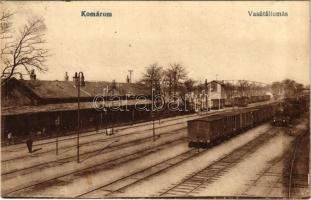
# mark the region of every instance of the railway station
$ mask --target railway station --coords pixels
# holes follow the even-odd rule
[[[309,162],[310,158],[310,87],[307,27],[302,24],[308,21],[308,2],[292,1],[271,2],[267,1],[242,2],[208,1],[187,2],[181,1],[143,1],[139,2],[115,1],[104,2],[96,1],[62,1],[56,2],[32,1],[26,2],[0,1],[1,128],[1,197],[13,199],[22,198],[63,199],[139,199],[143,198],[188,199],[301,199],[310,198]],[[281,16],[255,16],[248,13],[271,12],[289,13]],[[269,12],[260,10],[269,7]]]
[[[84,198],[157,196],[162,197],[218,196],[222,193],[215,189],[205,194],[205,188],[213,188],[225,180],[235,180],[230,174],[237,170],[250,165],[253,159],[258,159],[269,151],[276,151],[261,159],[270,164],[252,168],[252,174],[245,174],[245,179],[240,187],[244,189],[238,193],[228,193],[228,196],[247,196],[260,197],[261,190],[272,197],[297,196],[308,195],[307,178],[307,162],[309,122],[309,92],[305,90],[294,98],[287,98],[284,92],[274,94],[268,86],[251,92],[249,96],[230,96],[224,81],[213,81],[204,84],[202,91],[198,89],[182,98],[164,102],[164,106],[159,112],[155,95],[142,85],[137,83],[93,82],[86,81],[79,97],[75,97],[75,80],[53,81],[44,81],[35,79],[23,80],[13,78],[2,87],[2,101],[2,192],[5,197],[70,197]],[[164,178],[182,169],[186,170],[185,175],[169,180]],[[149,193],[136,189],[142,187],[150,188],[152,181],[159,182],[158,186]],[[98,91],[105,91],[100,102],[95,101]],[[81,189],[77,186],[91,180],[89,187]],[[173,103],[180,109],[171,110],[168,105]],[[70,188],[70,192],[63,196],[62,191]],[[103,107],[94,107],[95,103],[99,103]],[[137,105],[147,109],[137,109]],[[199,106],[193,104],[199,102]],[[269,188],[265,182],[269,182]]]

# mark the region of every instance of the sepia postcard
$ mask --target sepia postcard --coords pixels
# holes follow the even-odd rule
[[[258,198],[293,199],[310,198],[309,173],[310,143],[310,78],[309,1],[266,1],[0,1],[1,93],[1,198],[57,198],[80,199],[145,198],[235,198]]]

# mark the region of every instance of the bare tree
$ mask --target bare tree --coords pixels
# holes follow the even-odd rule
[[[299,83],[298,83],[295,81],[290,79],[286,79],[281,82],[281,83],[283,86],[285,94],[285,97],[289,97],[289,98],[293,97],[297,97],[297,96],[302,94],[303,89],[303,85]]]
[[[177,63],[173,63],[175,64],[170,64],[170,68],[166,70],[166,77],[168,82],[169,88],[169,93],[170,95],[173,93],[175,95],[180,85],[181,81],[186,79],[187,77],[187,73],[185,68],[181,65]]]
[[[286,79],[280,82],[273,82],[270,87],[271,87],[272,93],[277,96],[283,94],[285,98],[297,97],[298,96],[302,94],[304,88],[302,84],[296,82],[296,81],[290,79]]]
[[[3,66],[1,78],[1,84],[5,83],[8,80],[12,77],[16,75],[22,75],[22,72],[26,71],[29,75],[32,69],[36,69],[43,73],[48,69],[44,66],[46,59],[48,51],[44,46],[45,45],[44,34],[46,27],[43,18],[32,18],[34,19],[28,20],[27,24],[20,29],[17,36],[15,40],[6,43],[1,56],[2,58]]]
[[[303,92],[304,88],[303,84],[297,83],[296,86],[296,95],[301,95]]]
[[[154,63],[147,67],[146,66],[146,71],[143,75],[142,79],[139,81],[143,84],[149,89],[150,92],[153,87],[155,89],[155,93],[157,94],[161,93],[161,82],[163,74],[163,69],[156,63]]]
[[[11,38],[11,34],[10,33],[12,24],[11,20],[13,15],[14,14],[9,11],[4,9],[2,11],[1,9],[0,20],[0,46],[1,44],[0,53],[0,59],[3,60],[4,51],[6,47],[5,41]]]
[[[275,97],[276,96],[282,93],[283,87],[281,83],[279,82],[273,82],[271,86],[272,93]]]
[[[195,81],[193,79],[189,78],[190,79],[187,79],[184,83],[186,93],[190,93],[194,91],[194,87]]]
[[[1,40],[10,38],[11,37],[10,32],[10,31],[12,24],[11,20],[13,15],[13,13],[12,13],[8,10],[2,10],[0,16],[0,38]]]
[[[249,92],[247,92],[249,85],[247,82],[248,81],[243,80],[239,80],[238,83],[237,88],[237,92],[238,90],[239,96],[243,97],[241,96],[247,96],[247,93]]]
[[[224,86],[226,93],[228,99],[234,98],[232,97],[234,96],[236,87],[231,83],[227,82],[228,83],[224,83]]]

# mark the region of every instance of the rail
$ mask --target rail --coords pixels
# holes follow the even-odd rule
[[[289,173],[288,191],[288,198],[291,198],[292,183],[293,175],[293,170],[295,162],[296,157],[296,153],[299,145],[302,139],[304,134],[301,134],[296,140],[293,152],[291,157]]]

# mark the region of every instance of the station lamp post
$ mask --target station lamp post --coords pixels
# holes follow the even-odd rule
[[[80,159],[79,155],[80,147],[79,141],[80,137],[80,132],[79,134],[80,128],[80,87],[84,87],[85,85],[84,76],[82,72],[77,73],[76,71],[74,78],[73,76],[73,78],[75,87],[77,88],[77,92],[78,98],[77,97],[78,102],[77,119],[78,123],[77,121],[77,163],[80,163]]]

